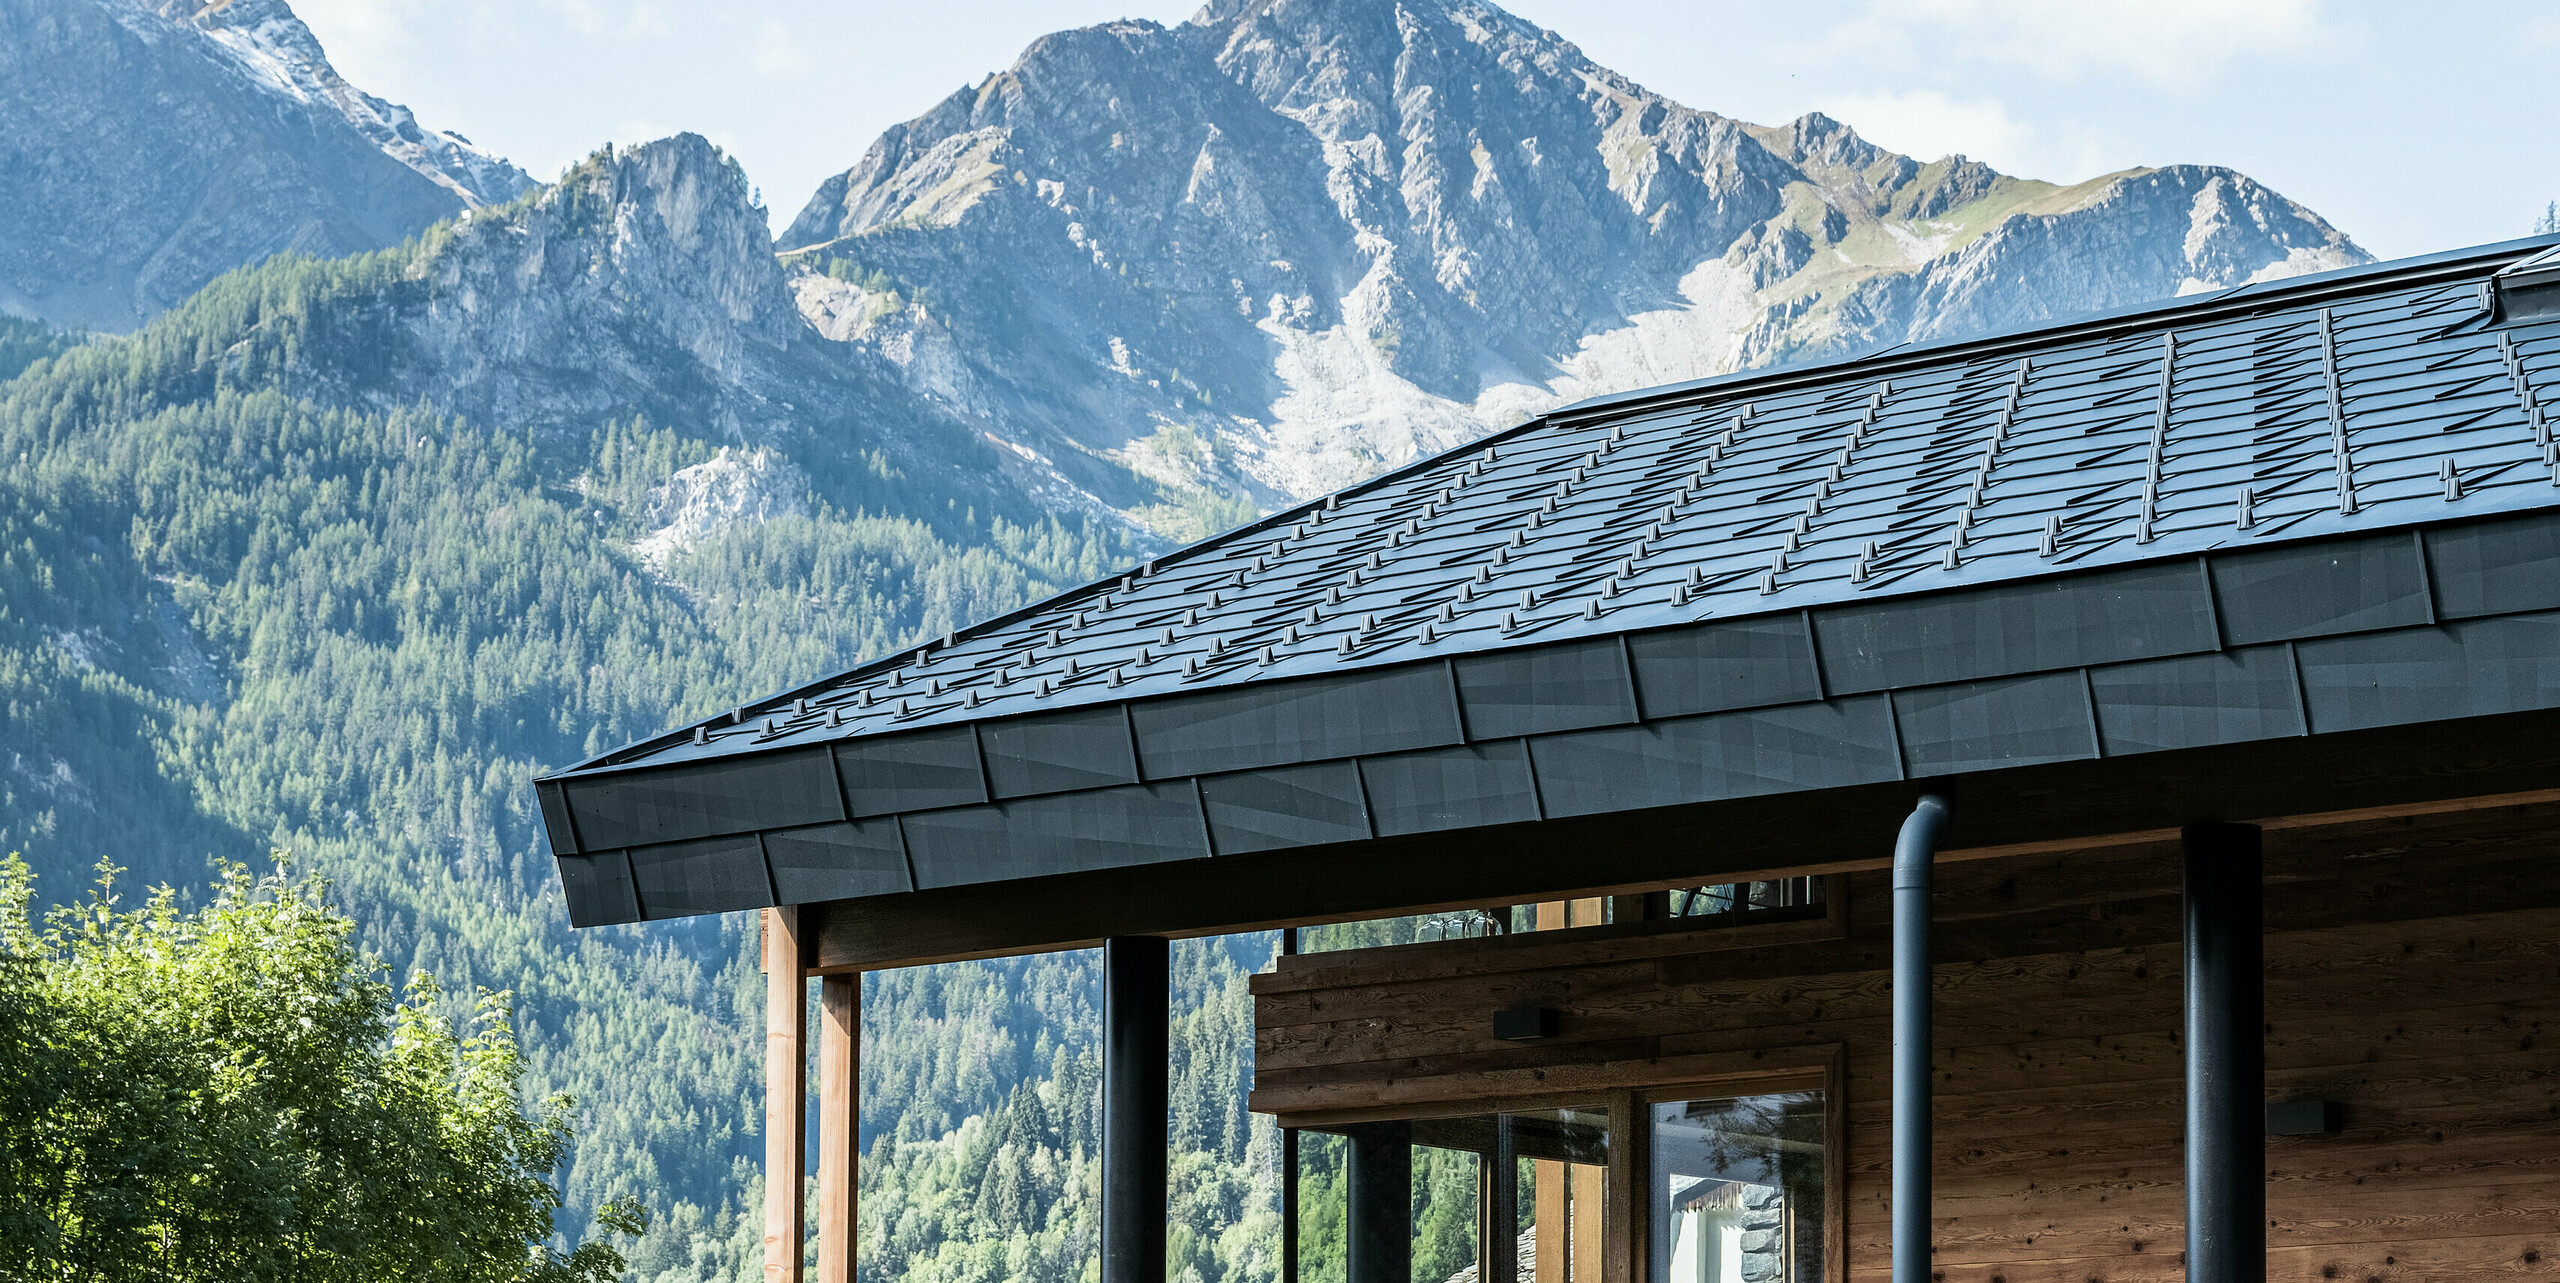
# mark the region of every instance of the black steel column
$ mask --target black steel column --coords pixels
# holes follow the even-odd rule
[[[1408,1122],[1365,1124],[1349,1130],[1346,1190],[1346,1283],[1411,1283],[1411,1128]]]
[[[1284,1127],[1280,1133],[1281,1158],[1280,1189],[1281,1239],[1280,1252],[1279,1283],[1298,1283],[1299,1243],[1299,1187],[1300,1137],[1296,1128]],[[1299,929],[1287,928],[1280,933],[1279,954],[1292,957],[1299,952]]]
[[[1101,1283],[1164,1283],[1166,1257],[1169,1042],[1169,942],[1159,937],[1114,937],[1104,943]]]
[[[2261,832],[2253,824],[2191,824],[2183,831],[2184,877],[2187,1278],[2192,1283],[2261,1283],[2265,1276],[2265,1198],[2262,857]]]
[[[1510,1114],[1495,1115],[1492,1151],[1479,1156],[1479,1250],[1478,1277],[1481,1283],[1516,1283],[1518,1275],[1517,1246],[1518,1224],[1517,1195],[1517,1158]]]

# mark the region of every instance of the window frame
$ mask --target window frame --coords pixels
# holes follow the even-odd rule
[[[1794,1091],[1820,1091],[1823,1102],[1823,1283],[1846,1283],[1849,1203],[1847,1065],[1846,1044],[1827,1044],[1817,1066],[1773,1071],[1761,1078],[1733,1078],[1665,1083],[1632,1089],[1627,1093],[1634,1144],[1621,1146],[1616,1111],[1612,1111],[1611,1157],[1613,1173],[1622,1147],[1641,1160],[1641,1166],[1630,1164],[1630,1177],[1640,1170],[1649,1183],[1651,1170],[1651,1105]],[[1631,1260],[1625,1283],[1650,1283],[1651,1198],[1630,1197]]]
[[[1651,1135],[1650,1106],[1660,1103],[1806,1090],[1821,1091],[1824,1103],[1824,1283],[1845,1283],[1848,1277],[1849,1203],[1847,1151],[1849,1128],[1847,1049],[1844,1043],[1818,1043],[1738,1051],[1710,1057],[1719,1065],[1702,1073],[1696,1066],[1666,1076],[1647,1076],[1640,1068],[1649,1062],[1620,1062],[1635,1071],[1579,1088],[1440,1099],[1334,1113],[1280,1125],[1334,1135],[1363,1122],[1404,1121],[1567,1108],[1597,1109],[1607,1114],[1609,1147],[1603,1219],[1602,1283],[1649,1283]]]

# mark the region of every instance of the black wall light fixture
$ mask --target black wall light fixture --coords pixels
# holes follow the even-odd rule
[[[2342,1130],[2344,1111],[2342,1102],[2330,1100],[2302,1100],[2270,1103],[2266,1107],[2267,1133],[2277,1136],[2301,1136],[2334,1134]]]
[[[1535,1041],[1557,1036],[1560,1029],[1560,1013],[1554,1009],[1523,1004],[1496,1010],[1493,1014],[1493,1035],[1498,1041]]]

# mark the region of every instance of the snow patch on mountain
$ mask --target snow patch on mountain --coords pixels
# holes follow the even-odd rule
[[[740,525],[807,515],[808,480],[798,467],[770,449],[734,450],[724,447],[712,459],[677,470],[652,490],[646,516],[657,528],[633,543],[633,552],[652,572],[663,575],[674,559],[703,540]]]
[[[111,0],[123,25],[149,39],[168,29],[200,36],[211,51],[230,62],[251,84],[292,101],[334,111],[385,153],[455,195],[467,207],[504,202],[532,187],[532,179],[505,159],[449,131],[432,133],[420,126],[410,108],[382,100],[351,85],[329,61],[316,36],[283,0],[238,0],[195,7],[164,0]]]

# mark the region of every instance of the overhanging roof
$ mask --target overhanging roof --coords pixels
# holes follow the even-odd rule
[[[578,924],[876,896],[1856,785],[2560,706],[2560,615],[2560,536],[2560,486],[2546,401],[2560,360],[2560,319],[2502,303],[2493,275],[2559,242],[2542,238],[2226,292],[2012,335],[1911,348],[1829,366],[1741,375],[1581,404],[908,653],[600,758],[540,782],[545,821]]]

